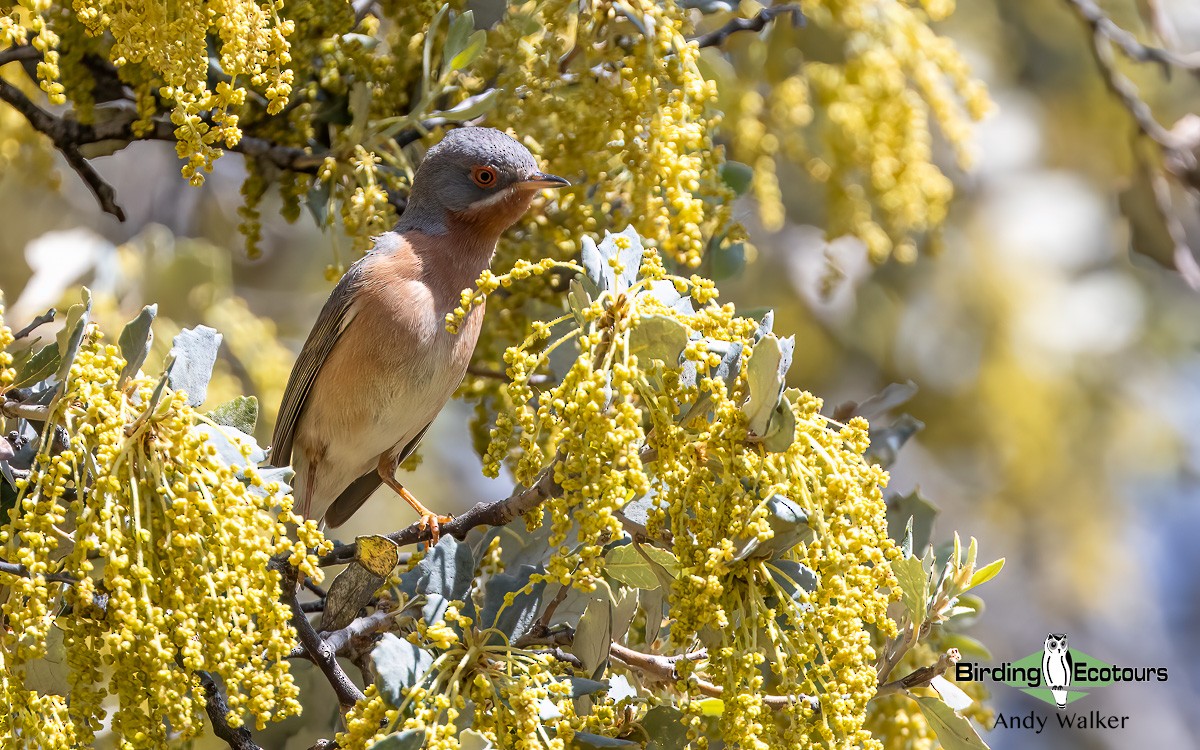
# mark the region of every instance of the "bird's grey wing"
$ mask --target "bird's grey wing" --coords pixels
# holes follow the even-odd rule
[[[320,370],[349,319],[354,293],[362,284],[365,276],[364,270],[373,257],[368,254],[352,265],[334,289],[319,315],[293,367],[279,411],[273,436],[270,463],[274,466],[288,466],[291,462],[294,435],[308,395]]]
[[[377,471],[371,471],[360,477],[349,485],[326,511],[324,517],[326,525],[335,529],[351,517],[382,483],[382,479]],[[401,463],[412,454],[432,423],[431,421],[411,440],[398,455],[395,464]]]

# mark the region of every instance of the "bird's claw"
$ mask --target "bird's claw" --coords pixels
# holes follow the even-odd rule
[[[433,513],[421,514],[419,522],[419,530],[423,532],[428,527],[430,532],[431,545],[436,545],[440,539],[441,525],[449,522],[453,520],[453,516],[445,515],[438,515]]]

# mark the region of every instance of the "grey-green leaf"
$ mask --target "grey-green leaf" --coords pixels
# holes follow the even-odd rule
[[[368,750],[420,750],[424,743],[426,738],[425,730],[417,729],[410,729],[396,734],[389,735],[369,746]]]
[[[753,181],[754,171],[748,164],[732,161],[728,161],[721,165],[719,173],[722,180],[739,197],[747,193]]]
[[[64,328],[59,332],[59,345],[60,351],[59,368],[57,372],[57,378],[59,382],[65,382],[69,374],[70,369],[79,348],[90,317],[91,304],[92,300],[90,291],[85,286],[82,290],[83,302],[74,305],[69,309]]]
[[[400,706],[404,699],[403,690],[416,684],[423,679],[434,662],[431,655],[413,644],[390,633],[384,633],[371,655],[376,675],[376,683],[381,693],[392,706]]]
[[[48,378],[57,371],[61,360],[59,347],[55,344],[45,346],[24,362],[18,370],[17,376],[12,384],[13,388],[25,387],[42,381]]]
[[[144,307],[136,318],[129,322],[124,328],[119,337],[118,342],[122,355],[126,362],[118,381],[119,386],[123,386],[129,379],[136,375],[144,362],[150,350],[153,339],[152,325],[157,313],[157,304]]]
[[[183,390],[187,395],[187,403],[192,407],[198,406],[206,400],[208,386],[216,360],[222,337],[215,329],[205,326],[198,326],[194,329],[185,329],[174,338],[171,353],[175,359],[169,373],[169,384],[175,390]]]
[[[538,581],[531,586],[529,591],[521,591],[529,584],[531,576],[542,571],[538,566],[522,565],[515,574],[506,572],[495,575],[488,579],[484,587],[484,600],[481,624],[485,627],[494,627],[506,635],[510,643],[517,640],[527,633],[534,622],[541,604],[545,581]],[[508,593],[515,593],[512,604],[505,606],[504,602]]]

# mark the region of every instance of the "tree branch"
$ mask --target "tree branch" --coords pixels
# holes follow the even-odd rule
[[[610,646],[609,656],[660,681],[674,683],[680,679],[674,665],[681,659],[697,660],[708,657],[705,651],[670,657],[643,653],[613,642]],[[765,694],[761,696],[764,704],[773,709],[781,709],[801,703],[806,703],[814,712],[819,710],[819,699],[813,696],[799,694],[793,695],[775,695]],[[701,693],[710,697],[723,697],[724,688],[693,676],[692,681]]]
[[[215,735],[226,742],[232,750],[264,750],[254,742],[249,731],[243,727],[236,728],[229,726],[227,718],[229,713],[229,708],[225,697],[211,674],[204,671],[197,671],[196,673],[206,693],[206,712],[210,720]]]
[[[52,308],[45,313],[36,317],[27,325],[13,335],[14,342],[23,339],[39,327],[48,323],[53,322],[57,313],[56,309]]]
[[[440,528],[441,534],[463,539],[470,530],[482,525],[502,526],[520,517],[546,500],[562,491],[554,475],[561,464],[561,458],[556,458],[531,487],[515,492],[507,498],[498,501],[478,503]],[[408,527],[385,536],[400,547],[431,540],[431,528],[415,522]],[[356,543],[350,543],[338,547],[320,560],[320,566],[326,566],[348,563],[353,560],[356,552]]]
[[[878,687],[875,695],[872,699],[907,691],[913,688],[929,686],[934,678],[941,676],[953,665],[961,659],[961,655],[957,648],[953,648],[940,655],[935,664],[919,668],[904,677],[883,684]]]
[[[284,600],[292,609],[291,623],[308,656],[323,672],[334,691],[342,708],[346,710],[365,698],[362,692],[350,679],[346,672],[337,661],[336,651],[319,635],[307,618],[297,599],[297,585],[298,571],[285,561],[273,561],[272,565],[281,572],[281,588]]]
[[[720,46],[732,35],[744,31],[761,31],[776,17],[787,14],[792,14],[794,23],[802,23],[804,19],[800,6],[796,4],[786,4],[766,7],[750,18],[738,17],[731,20],[719,28],[707,33],[695,37],[690,41],[695,41],[700,48]]]
[[[72,137],[78,130],[78,124],[52,115],[37,106],[12,84],[0,78],[0,98],[22,114],[34,129],[50,137],[56,147],[63,155],[74,171],[79,175],[95,196],[102,210],[114,216],[122,222],[125,218],[124,212],[115,201],[115,192],[83,156],[79,150],[80,142]],[[70,123],[77,127],[68,127]]]
[[[0,573],[32,579],[39,576],[34,574],[24,565],[20,564],[12,563],[0,560]],[[70,575],[58,573],[42,573],[40,577],[49,582],[62,583],[73,585],[79,581]]]

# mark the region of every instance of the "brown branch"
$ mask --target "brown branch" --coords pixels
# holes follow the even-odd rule
[[[1132,33],[1113,22],[1094,0],[1066,0],[1083,20],[1092,28],[1093,32],[1121,50],[1123,54],[1134,61],[1154,63],[1161,66],[1165,74],[1169,74],[1171,68],[1178,68],[1191,71],[1200,71],[1200,54],[1181,55],[1166,49],[1143,44]]]
[[[25,44],[10,47],[0,51],[0,67],[10,62],[40,60],[41,54],[36,48],[29,44]]]
[[[94,194],[102,210],[123,222],[125,218],[124,212],[115,201],[115,192],[83,156],[79,150],[81,142],[72,137],[76,128],[64,127],[69,121],[56,117],[38,107],[16,87],[0,78],[0,98],[22,114],[34,129],[48,136],[70,165]]]
[[[347,626],[338,630],[320,634],[324,644],[338,656],[345,656],[353,640],[371,635],[389,626],[399,612],[392,610],[378,610],[370,615],[357,618]],[[299,645],[289,653],[287,658],[310,658],[304,645]]]
[[[707,33],[697,36],[692,39],[700,48],[718,46],[722,45],[730,36],[743,31],[761,31],[776,17],[787,14],[792,15],[794,23],[802,23],[804,18],[800,6],[796,4],[786,4],[766,7],[750,18],[738,17],[731,20],[719,28]]]
[[[961,659],[961,655],[957,648],[953,648],[940,655],[936,663],[919,668],[904,677],[883,684],[879,686],[873,699],[893,694],[907,691],[913,688],[929,686],[934,678],[941,676],[953,665]]]
[[[206,693],[206,712],[212,725],[214,733],[217,737],[225,741],[232,750],[264,750],[254,742],[249,731],[243,727],[234,728],[229,725],[227,718],[230,712],[226,699],[216,682],[215,678],[207,672],[197,671],[196,673]]]
[[[67,574],[53,573],[33,574],[26,565],[0,561],[0,573],[31,579],[40,578],[50,582],[63,583],[71,585],[78,583],[78,579]]]
[[[610,646],[609,654],[613,658],[662,682],[676,682],[680,679],[675,667],[676,663],[682,659],[695,660],[707,658],[707,653],[703,651],[669,657],[639,652],[614,642]],[[773,709],[782,709],[801,703],[807,704],[814,712],[819,710],[819,699],[813,696],[799,694],[791,695],[774,695],[766,694],[761,696],[764,704]],[[724,688],[694,676],[689,681],[703,694],[710,697],[723,697]]]
[[[284,600],[292,609],[291,623],[308,656],[321,670],[326,677],[334,691],[342,708],[348,709],[365,698],[362,692],[352,681],[338,662],[336,652],[317,632],[307,618],[297,599],[297,585],[298,571],[285,561],[275,560],[271,565],[281,572],[281,588]]]
[[[561,458],[557,458],[530,487],[516,492],[504,499],[491,502],[479,502],[468,510],[440,527],[441,534],[463,539],[469,531],[479,526],[503,526],[520,517],[546,500],[561,492],[561,488],[555,478],[556,471],[561,464]],[[385,536],[400,547],[431,540],[431,531],[430,527],[414,521],[409,527]],[[347,563],[354,559],[357,544],[351,543],[337,547],[320,560],[320,566],[326,566]]]
[[[511,380],[505,372],[491,369],[480,366],[472,365],[468,367],[467,373],[472,376],[505,381]],[[529,381],[529,385],[541,385],[553,382],[554,378],[547,374],[535,374],[530,376]]]

